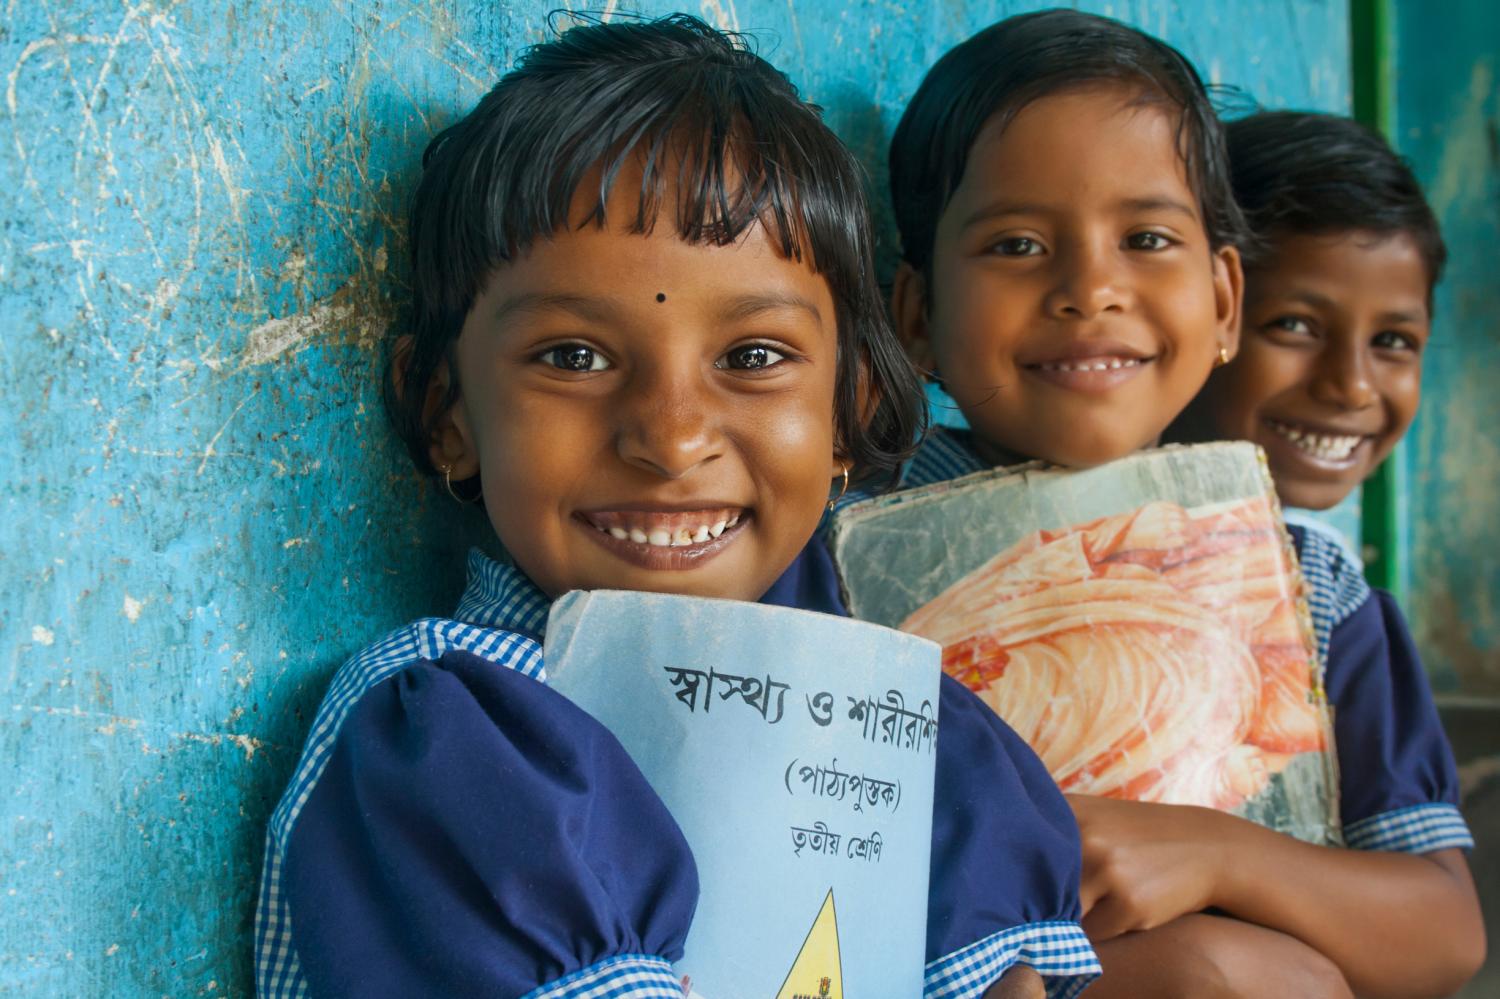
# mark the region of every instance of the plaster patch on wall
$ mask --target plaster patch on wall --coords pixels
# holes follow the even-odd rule
[[[316,303],[306,312],[263,322],[250,331],[240,358],[240,368],[269,364],[288,354],[295,354],[322,340],[350,340],[362,347],[369,348],[382,341],[389,324],[385,317],[357,307],[350,286],[346,285],[327,299]]]
[[[1446,139],[1436,176],[1428,196],[1435,214],[1443,218],[1469,200],[1482,199],[1487,188],[1491,168],[1489,124],[1486,105],[1494,99],[1494,69],[1489,59],[1480,59],[1473,64],[1467,94],[1460,110],[1446,125],[1444,131]]]

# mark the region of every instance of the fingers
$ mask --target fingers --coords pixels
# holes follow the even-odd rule
[[[1140,924],[1138,915],[1125,899],[1116,895],[1106,895],[1087,908],[1081,924],[1089,939],[1096,943],[1112,939],[1130,931],[1150,928]]]

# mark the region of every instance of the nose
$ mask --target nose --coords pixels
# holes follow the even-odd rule
[[[703,373],[680,364],[672,369],[642,372],[627,382],[616,405],[616,448],[621,458],[630,465],[669,480],[679,479],[723,454],[724,440],[711,392]]]
[[[1048,314],[1056,318],[1091,319],[1103,314],[1124,312],[1128,298],[1128,280],[1116,248],[1080,241],[1077,245],[1061,248],[1054,259],[1054,282],[1046,297],[1045,306]]]
[[[1308,391],[1317,401],[1346,410],[1359,410],[1376,404],[1379,398],[1368,353],[1356,344],[1331,343],[1320,355]]]

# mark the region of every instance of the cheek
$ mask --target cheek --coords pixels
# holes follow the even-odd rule
[[[773,497],[794,496],[803,501],[810,497],[823,497],[828,487],[828,473],[834,450],[832,386],[798,397],[789,397],[772,404],[746,406],[739,420],[742,445],[752,478],[774,484]]]
[[[1398,434],[1404,433],[1411,423],[1419,408],[1421,392],[1420,368],[1413,370],[1403,371],[1389,379],[1382,393],[1385,397],[1393,426],[1392,430]]]

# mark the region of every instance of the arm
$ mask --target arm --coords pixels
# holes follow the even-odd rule
[[[1121,935],[1099,945],[1098,951],[1105,973],[1089,990],[1089,999],[1128,999],[1135,996],[1156,999],[1241,999],[1266,996],[1296,996],[1305,999],[1352,999],[1352,993],[1334,964],[1318,952],[1284,933],[1225,917],[1196,913],[1182,916],[1154,929]]]
[[[1023,966],[1037,974],[1049,995],[1071,995],[1098,974],[1098,963],[1079,922],[1078,890],[1081,867],[1077,827],[1067,803],[1033,751],[972,693],[944,674],[941,681],[940,727],[938,732],[924,994],[949,999],[978,999],[997,987],[996,996],[1026,995],[1024,984],[1031,976],[1013,970]]]
[[[1371,997],[1430,996],[1454,991],[1478,969],[1485,952],[1482,918],[1466,863],[1457,849],[1423,855],[1339,849],[1309,845],[1228,814],[1201,808],[1127,802],[1079,796],[1071,799],[1083,837],[1085,928],[1095,941],[1111,940],[1128,931],[1154,929],[1183,914],[1213,908],[1295,938],[1332,960],[1358,994]]]
[[[300,972],[313,996],[577,995],[590,990],[637,999],[682,995],[670,962],[679,958],[697,896],[696,868],[673,820],[612,736],[572,704],[534,680],[466,654],[450,653],[437,663],[417,662],[366,691],[343,721],[323,769],[287,836],[275,893],[283,901]]]
[[[1024,965],[1016,965],[1005,973],[984,995],[983,999],[1045,999],[1045,985],[1042,976],[1034,969]]]

